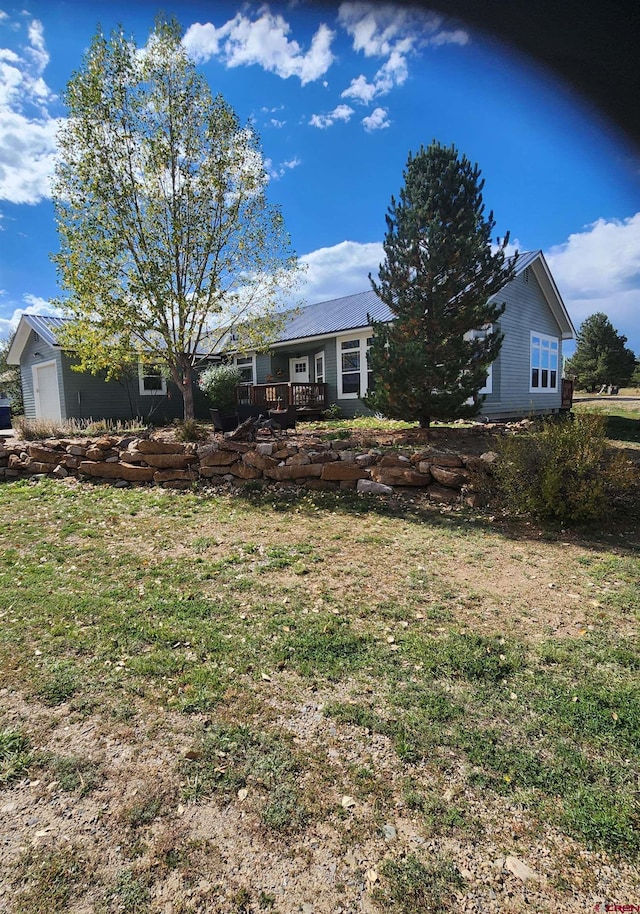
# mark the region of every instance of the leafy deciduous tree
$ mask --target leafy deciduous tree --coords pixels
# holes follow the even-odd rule
[[[108,39],[97,33],[79,70],[72,78],[65,93],[69,116],[59,134],[60,161],[56,171],[54,194],[61,250],[54,258],[67,298],[63,303],[73,320],[60,341],[77,353],[79,370],[118,372],[137,353],[163,368],[183,393],[185,418],[193,417],[193,368],[238,323],[247,330],[243,344],[253,349],[271,338],[279,323],[276,313],[295,283],[297,269],[279,209],[267,202],[265,191],[268,179],[256,136],[250,127],[242,125],[222,96],[214,97],[183,47],[178,22],[158,20],[144,49],[140,50],[119,29]]]
[[[13,415],[22,415],[24,410],[20,367],[16,365],[9,365],[7,362],[7,357],[11,344],[11,340],[0,340],[0,389],[9,399]]]
[[[491,235],[495,225],[492,213],[485,217],[480,170],[453,147],[445,147],[434,141],[429,147],[409,156],[399,200],[391,198],[384,247],[386,258],[380,268],[378,284],[370,277],[374,290],[396,316],[392,324],[373,323],[374,337],[369,356],[376,389],[367,397],[367,404],[387,416],[418,421],[427,428],[432,420],[472,416],[479,410],[478,392],[485,384],[488,367],[498,356],[503,336],[494,326],[505,306],[489,299],[513,277],[514,263],[506,257],[507,236],[492,250]]]
[[[627,341],[626,336],[618,334],[605,313],[598,312],[585,319],[578,332],[576,350],[575,354],[567,363],[565,370],[568,375],[575,375],[577,387],[593,390],[602,385],[623,386],[629,382],[634,372],[636,362],[634,352],[624,346]]]

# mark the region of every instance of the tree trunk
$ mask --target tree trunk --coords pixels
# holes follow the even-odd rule
[[[421,429],[429,429],[431,420],[430,417],[421,417],[419,423]]]
[[[180,366],[180,372],[179,385],[183,398],[183,420],[190,420],[195,418],[194,411],[193,378],[193,368],[186,357]]]

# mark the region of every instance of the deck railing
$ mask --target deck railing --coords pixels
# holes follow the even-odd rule
[[[238,404],[263,406],[268,409],[286,409],[293,404],[299,412],[319,412],[325,409],[327,405],[326,385],[322,383],[310,382],[305,383],[293,382],[275,382],[264,384],[243,384],[238,386],[237,391]]]

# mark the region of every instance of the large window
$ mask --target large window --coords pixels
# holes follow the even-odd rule
[[[337,340],[338,352],[338,397],[343,399],[358,398],[365,395],[371,382],[371,377],[368,368],[368,351],[372,341],[371,337],[364,335],[355,335],[351,337],[344,337]]]
[[[242,376],[241,384],[251,384],[255,383],[255,358],[254,354],[249,356],[234,356],[234,364],[240,369]]]
[[[154,396],[166,395],[167,390],[166,380],[163,376],[160,368],[156,365],[139,362],[138,366],[139,382],[139,391],[141,395]]]
[[[559,339],[531,331],[530,360],[530,392],[554,392],[558,390]]]

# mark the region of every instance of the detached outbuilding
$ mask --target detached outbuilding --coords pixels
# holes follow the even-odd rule
[[[7,356],[8,364],[20,365],[24,405],[24,414],[27,419],[46,419],[54,421],[64,421],[70,419],[123,419],[140,418],[155,422],[169,421],[183,416],[183,400],[180,390],[163,376],[158,368],[139,362],[136,370],[119,380],[108,381],[102,376],[73,370],[74,356],[58,344],[57,333],[67,320],[63,318],[29,314],[23,314]],[[198,387],[194,385],[195,410],[197,418],[209,418],[209,405]]]

